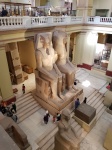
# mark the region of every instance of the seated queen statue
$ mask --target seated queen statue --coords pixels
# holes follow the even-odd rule
[[[49,32],[45,32],[47,33],[42,33],[36,34],[35,38],[35,42],[36,58],[36,65],[37,63],[36,72],[36,90],[38,97],[39,97],[45,100],[54,99],[58,101],[56,102],[62,102],[64,101],[60,98],[59,98],[61,94],[62,84],[62,75],[57,66],[55,63],[56,59],[57,59],[57,55],[52,46],[52,34]]]
[[[66,87],[68,90],[72,89],[76,90],[76,88],[74,86],[75,71],[75,67],[73,65],[69,60],[67,57],[66,47],[67,39],[67,35],[66,33],[62,31],[57,30],[53,32],[53,46],[55,51],[57,52],[58,58],[56,62],[57,66],[61,72],[62,73],[66,74],[65,75],[66,81]]]

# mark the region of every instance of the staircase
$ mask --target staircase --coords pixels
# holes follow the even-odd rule
[[[74,130],[75,130],[77,137],[80,143],[82,141],[87,134],[87,132],[74,120],[76,119],[71,119],[71,125]]]
[[[32,93],[27,93],[29,94],[26,94],[23,96],[17,99],[16,103],[17,109],[18,123],[22,122],[22,121],[30,116],[41,108],[41,107],[33,97],[31,94]]]
[[[92,94],[87,97],[87,104],[95,108],[96,109],[96,113],[97,121],[99,119],[106,109],[106,105],[105,107],[103,103],[104,97],[103,93],[102,95],[98,90],[95,90]]]

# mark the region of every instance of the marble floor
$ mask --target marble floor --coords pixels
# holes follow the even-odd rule
[[[107,129],[112,122],[112,116],[106,112],[104,112],[104,113],[100,118],[93,129],[87,135],[81,143],[80,148],[80,150],[106,150],[103,148],[103,144],[105,137],[105,135],[107,131]],[[40,110],[32,115],[28,118],[23,121],[23,122],[19,124],[22,129],[24,130],[27,135],[30,142],[33,146],[33,150],[35,150],[36,149],[34,145],[34,140],[37,138],[48,129],[54,126],[55,126],[52,122],[51,118],[48,125],[46,125],[42,124],[42,119],[45,112],[43,109],[40,109]],[[96,89],[102,93],[105,94],[106,90],[107,91],[106,87],[108,84],[108,82],[104,80],[99,77],[95,77],[90,74],[85,70],[81,69],[79,69],[76,74],[76,79],[80,80],[79,81],[78,86],[82,87],[84,90],[84,96],[87,96],[95,90],[93,89]],[[29,76],[29,80],[26,80],[24,83],[26,87],[26,92],[28,92],[34,89],[35,89],[35,79],[34,74],[30,74]],[[17,87],[18,89],[18,93],[15,95],[18,97],[22,96],[22,84],[19,84]],[[16,86],[13,86],[14,89]]]

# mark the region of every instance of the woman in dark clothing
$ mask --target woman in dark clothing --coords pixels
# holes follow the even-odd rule
[[[87,97],[85,97],[83,103],[87,103]]]
[[[45,113],[43,120],[44,118],[44,123],[47,124],[49,120],[50,115],[48,111],[46,111],[46,115]]]

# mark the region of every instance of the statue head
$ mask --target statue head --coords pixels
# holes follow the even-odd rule
[[[62,116],[61,114],[63,120],[64,119],[67,121],[71,120],[70,119],[70,111],[68,109],[64,109],[62,112]]]
[[[58,42],[62,42],[63,40],[63,44],[66,44],[67,42],[67,36],[66,32],[59,30],[55,30],[53,33],[53,43]]]
[[[53,35],[49,32],[45,32],[47,33],[40,33],[35,35],[35,40],[34,38],[35,42],[35,49],[44,48],[50,48],[48,47],[52,45],[52,40],[51,42],[52,36]]]

